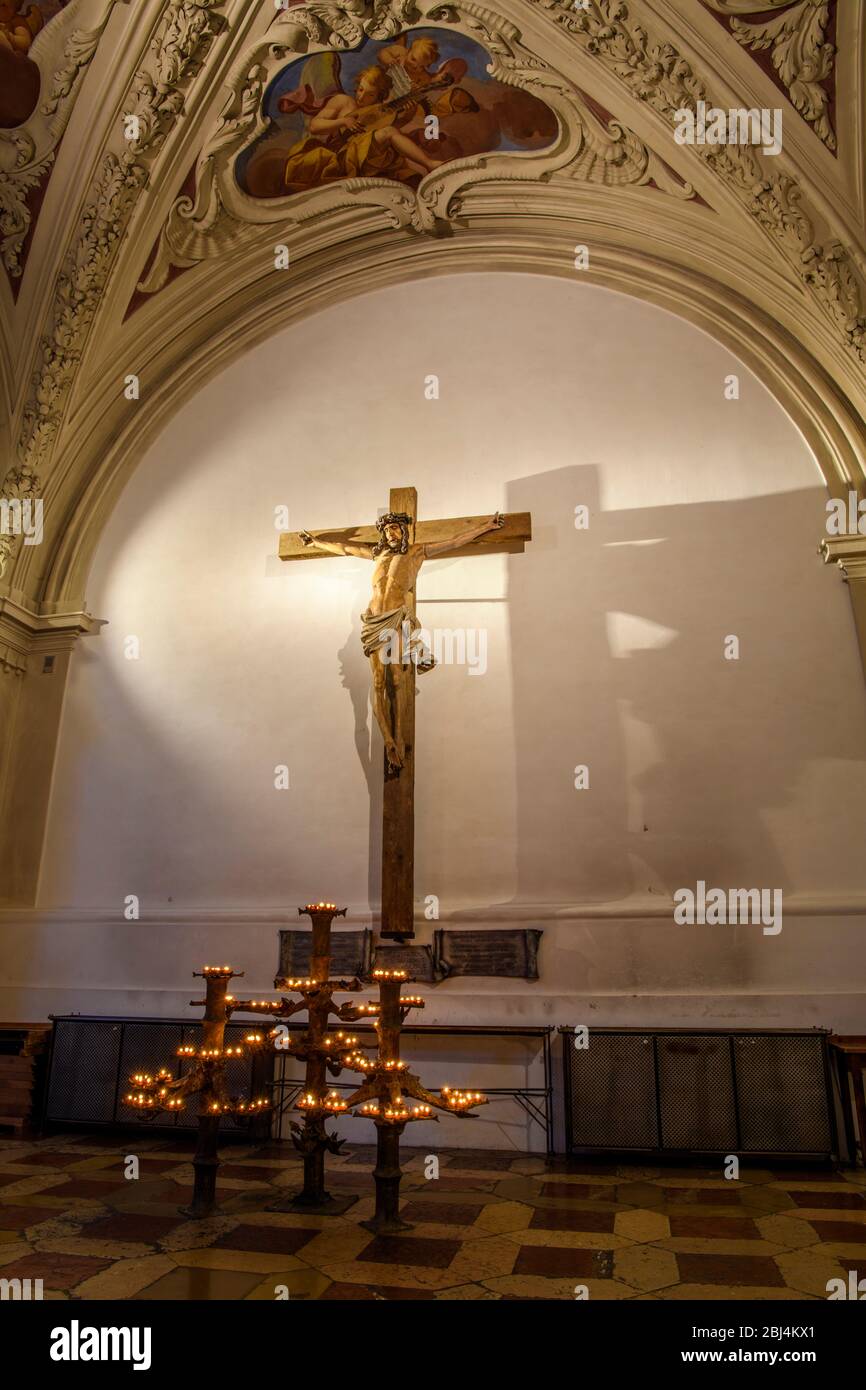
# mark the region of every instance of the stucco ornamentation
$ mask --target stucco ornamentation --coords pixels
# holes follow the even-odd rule
[[[861,362],[866,362],[866,294],[851,251],[835,236],[824,211],[810,205],[797,180],[778,167],[778,161],[750,144],[695,144],[691,150],[736,194],[772,240],[835,326],[836,331]],[[698,101],[725,106],[727,102],[713,100],[702,77],[677,48],[632,18],[626,0],[588,0],[578,9],[564,0],[529,0],[576,38],[585,52],[600,61],[620,79],[632,95],[674,125],[679,110],[696,110]]]
[[[826,41],[830,8],[826,0],[743,0],[703,0],[707,6],[718,13],[732,17],[730,30],[740,44],[753,51],[769,50],[774,69],[788,92],[791,102],[831,151],[836,149],[836,138],[829,119],[829,94],[824,84],[833,74],[836,50],[834,45]],[[779,12],[763,15],[760,19],[745,21],[735,16],[753,13],[757,10]]]
[[[89,331],[130,216],[154,160],[183,109],[185,89],[200,70],[202,57],[224,22],[217,9],[223,0],[171,0],[152,42],[148,57],[134,76],[123,114],[136,118],[139,132],[136,139],[118,138],[119,149],[106,152],[57,283],[48,330],[42,339],[25,412],[19,451],[21,466],[34,476],[45,459],[61,425],[64,409]]]
[[[42,181],[54,162],[54,153],[68,123],[83,75],[93,56],[117,0],[80,0],[59,13],[37,37],[27,57],[38,66],[41,74],[41,89],[35,109],[22,125],[0,130],[0,256],[10,278],[17,280],[22,274],[21,252],[33,221],[28,196]]]

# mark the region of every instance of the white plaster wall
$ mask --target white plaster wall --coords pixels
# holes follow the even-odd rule
[[[187,1001],[187,974],[209,957],[230,958],[262,989],[272,978],[280,913],[314,896],[346,903],[356,924],[376,919],[380,741],[369,736],[366,663],[357,640],[370,568],[352,559],[280,565],[272,509],[287,503],[292,530],[372,521],[392,485],[416,484],[422,517],[531,509],[535,538],[523,556],[431,561],[419,581],[419,613],[425,624],[487,631],[488,673],[446,666],[419,681],[416,898],[440,897],[443,925],[498,923],[544,927],[539,983],[466,979],[427,989],[429,1019],[822,1024],[862,1031],[866,945],[863,808],[866,785],[866,699],[845,586],[816,559],[827,493],[804,440],[759,382],[720,345],[662,310],[596,288],[523,275],[441,277],[363,297],[281,332],[227,370],[172,420],[131,481],[103,537],[88,589],[89,608],[109,625],[76,653],[66,702],[38,914],[5,914],[7,1018],[68,1009],[172,1014]],[[672,891],[703,878],[710,886],[783,888],[786,924],[774,938],[753,927],[674,927],[669,914]],[[122,921],[126,894],[140,896],[142,922]],[[291,790],[274,790],[274,765],[289,765]],[[590,790],[573,789],[573,768],[589,764]],[[727,634],[740,637],[740,661],[722,659]],[[724,399],[727,373],[740,374],[740,400]],[[574,507],[590,505],[589,531],[574,529]],[[438,373],[441,398],[425,400],[424,378]],[[127,637],[140,639],[140,660],[124,659]]]

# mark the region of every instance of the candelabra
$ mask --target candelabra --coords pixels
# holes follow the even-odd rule
[[[347,1023],[377,1012],[378,1006],[346,1002],[338,1007],[333,1002],[334,993],[359,991],[363,986],[359,980],[331,979],[331,928],[334,917],[345,916],[346,911],[329,902],[317,902],[298,908],[298,914],[309,916],[312,922],[310,978],[276,978],[275,988],[299,994],[298,1000],[251,1000],[235,1007],[272,1014],[277,1023],[271,1035],[278,1047],[306,1064],[303,1088],[294,1106],[304,1116],[302,1125],[291,1121],[292,1140],[303,1159],[303,1189],[288,1201],[275,1204],[269,1209],[279,1211],[301,1210],[339,1216],[358,1199],[353,1195],[335,1198],[325,1188],[325,1155],[339,1153],[345,1141],[326,1129],[327,1118],[347,1112],[349,1106],[336,1090],[328,1087],[328,1072],[335,1078],[357,1053],[358,1038],[345,1031],[328,1032],[331,1017]],[[279,1024],[301,1011],[307,1011],[307,1027],[297,1036],[281,1035]]]
[[[461,1091],[443,1087],[438,1096],[426,1090],[400,1057],[400,1037],[403,1021],[411,1009],[425,1007],[421,996],[401,994],[402,985],[410,979],[403,969],[375,969],[371,976],[379,988],[378,1016],[375,1023],[378,1044],[376,1061],[358,1051],[345,1059],[348,1066],[365,1074],[365,1082],[345,1100],[346,1107],[357,1107],[356,1116],[373,1119],[377,1132],[377,1159],[374,1174],[376,1201],[374,1217],[363,1226],[378,1233],[390,1233],[411,1228],[399,1216],[399,1190],[402,1174],[400,1163],[400,1138],[407,1123],[438,1118],[432,1112],[433,1108],[461,1115],[486,1101],[480,1092]],[[407,1106],[404,1096],[418,1103]]]
[[[199,1095],[198,1138],[193,1160],[194,1186],[191,1207],[182,1209],[184,1214],[197,1219],[209,1216],[214,1208],[218,1164],[217,1139],[221,1117],[226,1114],[253,1117],[269,1107],[268,1099],[247,1100],[228,1096],[225,1079],[225,1062],[267,1045],[267,1040],[257,1033],[246,1037],[244,1046],[225,1046],[225,1027],[237,1002],[227,993],[230,980],[243,974],[225,966],[206,966],[193,977],[205,979],[206,998],[190,1001],[191,1006],[205,1006],[201,1047],[186,1044],[178,1049],[178,1056],[192,1063],[183,1077],[173,1078],[170,1071],[162,1069],[154,1076],[140,1072],[129,1079],[135,1089],[125,1097],[126,1103],[135,1108],[156,1114],[161,1111],[174,1112],[184,1109],[185,1097]]]
[[[294,1107],[303,1115],[303,1124],[291,1123],[292,1139],[303,1159],[303,1189],[289,1201],[270,1209],[341,1214],[357,1199],[354,1195],[335,1200],[325,1189],[325,1153],[339,1153],[344,1141],[326,1129],[327,1117],[347,1113],[372,1120],[376,1126],[375,1215],[363,1225],[381,1234],[410,1228],[399,1218],[400,1140],[406,1123],[437,1118],[434,1109],[463,1116],[487,1099],[480,1093],[443,1087],[438,1095],[428,1092],[400,1057],[401,1024],[411,1009],[425,1007],[422,997],[400,993],[409,976],[403,969],[374,969],[371,979],[379,988],[379,1003],[347,1001],[336,1007],[333,994],[357,992],[364,987],[360,979],[330,979],[332,918],[346,914],[332,903],[320,902],[297,909],[312,920],[310,977],[277,979],[274,987],[296,993],[300,998],[239,1000],[227,992],[230,980],[243,976],[228,966],[206,966],[193,976],[205,979],[206,999],[190,1000],[191,1006],[204,1006],[202,1046],[183,1045],[177,1055],[191,1064],[185,1075],[176,1079],[166,1068],[153,1075],[138,1073],[130,1079],[134,1089],[124,1098],[131,1107],[155,1114],[183,1110],[186,1097],[199,1095],[198,1138],[194,1159],[193,1203],[183,1213],[196,1219],[210,1215],[214,1208],[218,1166],[217,1139],[221,1116],[231,1114],[252,1118],[270,1106],[269,1100],[229,1097],[225,1084],[225,1063],[254,1051],[277,1047],[306,1062],[305,1082]],[[233,1012],[268,1014],[277,1021],[269,1033],[246,1033],[243,1045],[225,1046],[225,1028]],[[377,1056],[373,1060],[359,1047],[359,1038],[343,1030],[328,1032],[331,1017],[345,1023],[371,1017],[377,1033]],[[364,1074],[362,1085],[345,1098],[327,1084],[327,1075],[338,1076],[344,1068]],[[307,1011],[307,1026],[295,1039],[281,1024],[300,1011]]]

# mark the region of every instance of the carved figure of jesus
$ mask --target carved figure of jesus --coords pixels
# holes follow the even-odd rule
[[[368,608],[362,615],[361,644],[371,664],[374,713],[383,737],[389,767],[395,771],[404,765],[405,739],[400,719],[398,694],[401,681],[429,671],[435,663],[419,634],[420,625],[414,613],[411,596],[423,560],[447,554],[504,525],[505,516],[497,512],[489,521],[443,540],[421,544],[409,543],[411,519],[406,513],[388,512],[375,523],[380,537],[376,545],[327,541],[303,530],[299,533],[303,543],[334,554],[368,559],[374,562],[372,593]]]

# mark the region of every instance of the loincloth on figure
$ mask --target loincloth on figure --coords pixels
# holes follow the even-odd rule
[[[369,609],[361,615],[362,620],[361,641],[364,652],[369,657],[391,642],[390,661],[395,661],[397,654],[394,648],[394,639],[398,638],[401,644],[398,649],[402,664],[413,664],[419,674],[424,674],[435,667],[435,659],[420,634],[421,625],[405,604],[382,614],[373,614]]]

